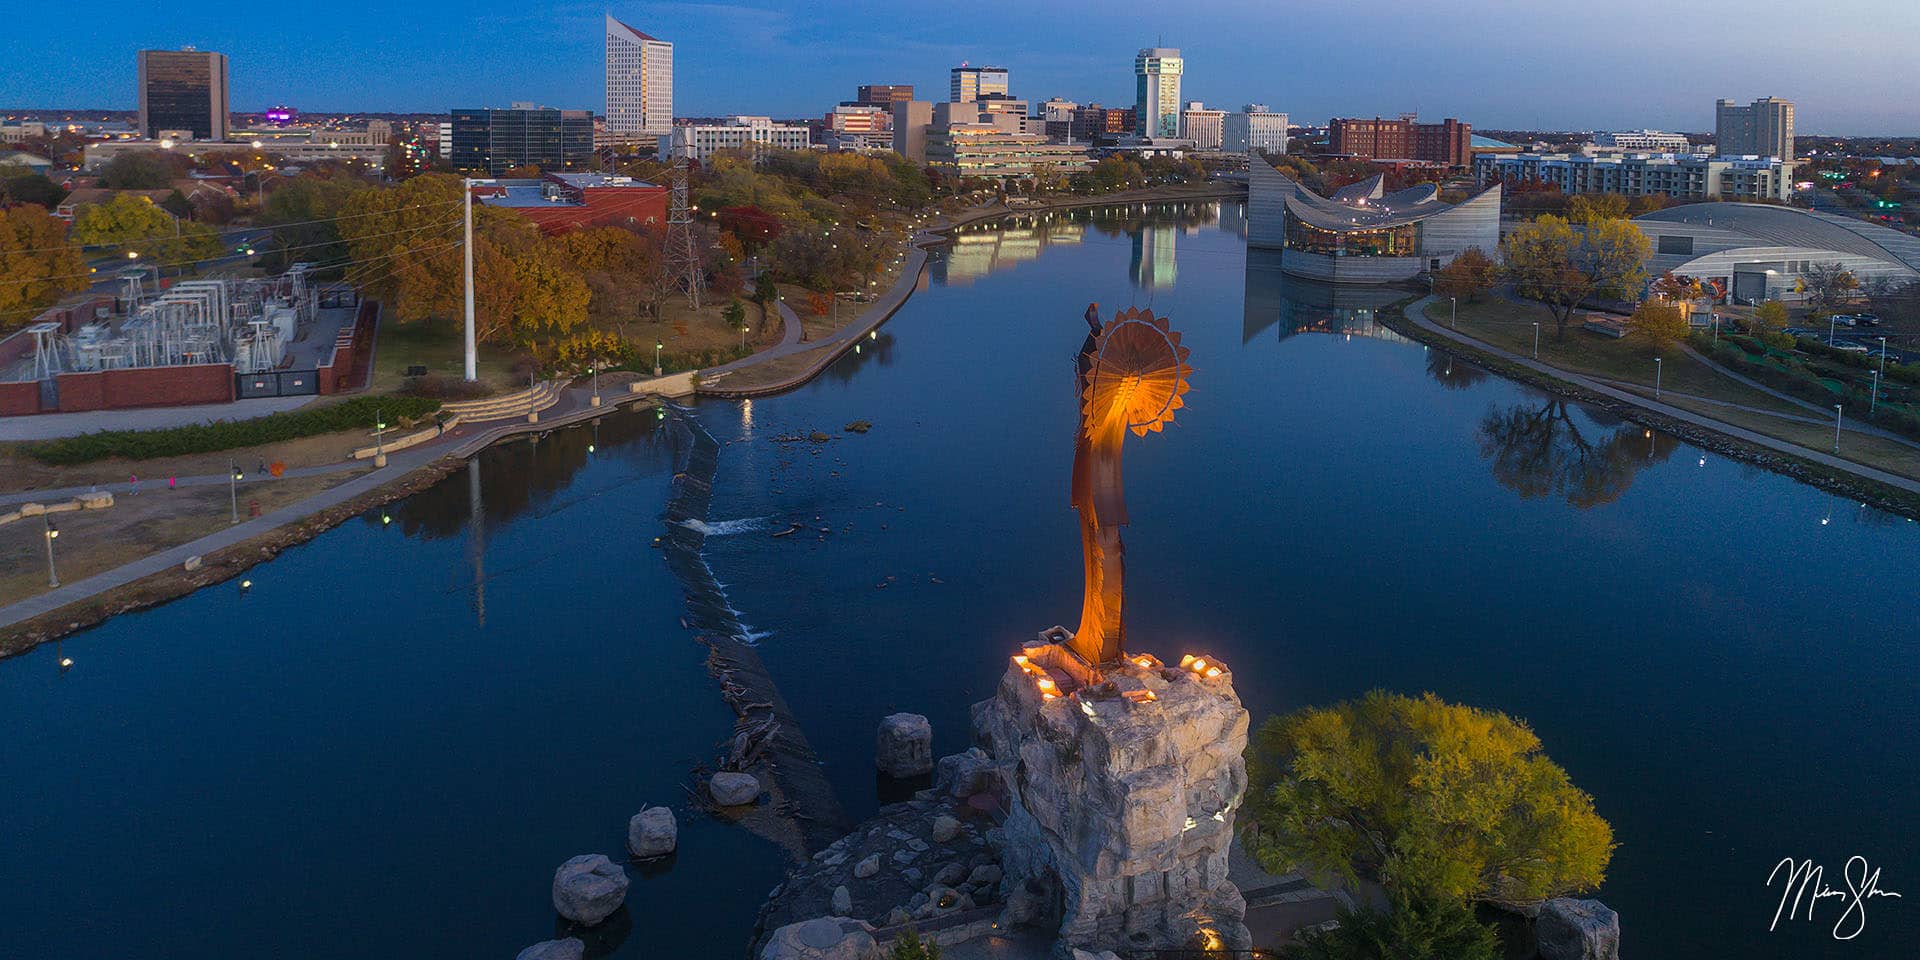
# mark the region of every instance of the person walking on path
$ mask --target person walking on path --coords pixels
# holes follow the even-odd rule
[[[172,490],[176,489],[176,476],[169,476],[168,481],[168,489]]]
[[[129,481],[129,496],[138,495],[138,477],[134,474],[130,474]]]

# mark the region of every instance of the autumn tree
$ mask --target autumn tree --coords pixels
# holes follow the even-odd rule
[[[748,252],[755,252],[777,239],[784,230],[779,219],[756,206],[748,204],[727,207],[718,211],[717,219],[721,228],[733,234],[745,247]]]
[[[1694,278],[1676,275],[1670,270],[1665,272],[1649,285],[1649,293],[1673,301],[1692,301],[1701,298],[1704,288],[1700,281]]]
[[[586,321],[591,293],[585,279],[565,261],[563,251],[551,240],[512,258],[516,295],[510,321],[513,339],[522,345],[540,351]]]
[[[191,166],[191,160],[183,155],[158,150],[123,153],[107,162],[100,170],[98,185],[103,188],[117,190],[146,190],[167,188],[173,180],[184,177]]]
[[[1835,308],[1856,296],[1861,286],[1855,274],[1836,263],[1816,263],[1807,268],[1803,281],[1811,307],[1816,313],[1825,314],[1833,312]]]
[[[1652,246],[1638,228],[1625,219],[1603,215],[1605,205],[1583,196],[1574,198],[1569,210],[1573,220],[1547,215],[1514,230],[1501,242],[1503,271],[1519,295],[1547,305],[1556,323],[1556,339],[1564,339],[1573,311],[1587,298],[1597,296],[1624,299],[1635,295],[1644,280],[1644,265]]]
[[[1494,285],[1497,275],[1497,268],[1493,261],[1477,247],[1470,247],[1434,275],[1434,290],[1440,295],[1459,298],[1471,302]]]
[[[265,255],[269,269],[284,269],[294,262],[303,261],[317,264],[325,271],[338,272],[350,258],[338,221],[353,196],[366,187],[352,180],[300,177],[284,183],[267,196],[256,222],[271,229],[274,241]]]
[[[10,324],[56,302],[65,295],[87,290],[89,272],[78,248],[69,241],[65,224],[40,206],[23,204],[0,209],[0,324]]]
[[[1680,301],[1651,297],[1638,304],[1626,324],[1628,336],[1650,343],[1657,347],[1669,346],[1685,338],[1690,330],[1686,307]]]
[[[1278,874],[1303,867],[1323,875],[1374,878],[1398,894],[1434,901],[1523,904],[1599,886],[1614,847],[1611,827],[1594,812],[1592,798],[1571,784],[1565,771],[1541,753],[1541,742],[1527,726],[1501,713],[1443,702],[1430,693],[1418,699],[1376,691],[1360,699],[1325,708],[1310,708],[1263,723],[1248,747],[1249,784],[1243,840],[1263,867]]]
[[[50,211],[55,210],[68,194],[67,190],[44,175],[35,173],[23,173],[16,175],[0,166],[0,207],[15,204],[37,204]]]

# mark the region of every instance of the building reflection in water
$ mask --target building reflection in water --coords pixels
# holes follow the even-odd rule
[[[1179,232],[1196,230],[1222,219],[1222,202],[1198,203],[1129,204],[1018,215],[1005,218],[997,225],[979,225],[957,232],[930,263],[929,273],[936,284],[964,285],[992,273],[1035,260],[1051,245],[1082,243],[1089,229],[1110,238],[1127,238],[1134,245],[1132,274],[1135,283],[1148,290],[1171,287],[1176,273],[1176,239]],[[1236,214],[1244,221],[1243,211]]]
[[[1274,339],[1283,339],[1298,333],[1323,333],[1381,339],[1399,343],[1413,343],[1408,339],[1378,322],[1378,310],[1409,297],[1408,291],[1394,287],[1351,284],[1333,284],[1284,275],[1280,269],[1280,251],[1249,248],[1246,252],[1243,334],[1245,344],[1273,330]]]
[[[1170,289],[1177,279],[1177,239],[1179,232],[1177,225],[1169,223],[1153,223],[1144,226],[1131,234],[1132,250],[1130,265],[1130,277],[1135,286],[1143,290],[1152,291]]]

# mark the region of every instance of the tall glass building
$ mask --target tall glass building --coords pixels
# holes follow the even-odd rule
[[[1136,56],[1135,70],[1137,79],[1136,134],[1143,137],[1177,138],[1180,133],[1182,58],[1179,48],[1142,48]]]
[[[639,141],[671,132],[673,124],[673,45],[605,15],[605,72],[606,98],[605,115],[608,132],[618,141]]]
[[[950,102],[968,102],[991,97],[1009,97],[1009,73],[1005,68],[993,67],[972,67],[964,64],[950,71]]]
[[[159,139],[163,131],[186,131],[194,140],[223,141],[228,133],[229,86],[228,63],[225,55],[187,47],[177,51],[143,50],[137,53],[138,113],[139,134],[146,139]]]
[[[455,168],[466,171],[483,171],[491,177],[517,167],[535,165],[544,173],[558,173],[586,168],[593,152],[593,121],[591,112],[517,105],[511,109],[454,109],[451,113],[451,150],[448,156]]]

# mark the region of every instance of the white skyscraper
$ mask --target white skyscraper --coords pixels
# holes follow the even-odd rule
[[[673,44],[653,37],[617,20],[609,14],[605,18],[606,44],[606,121],[608,130],[618,141],[635,141],[671,132],[673,117],[672,85],[673,81]]]
[[[1180,130],[1182,58],[1179,48],[1143,48],[1138,53],[1135,66],[1137,79],[1136,134],[1143,137],[1179,137]]]

